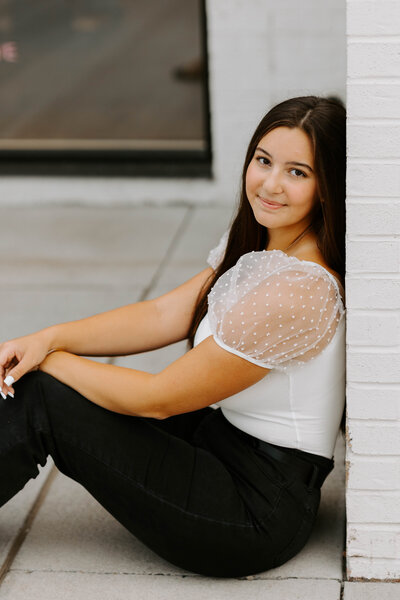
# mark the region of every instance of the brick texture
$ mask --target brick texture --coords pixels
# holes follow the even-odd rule
[[[349,579],[372,579],[395,580],[400,578],[400,100],[400,2],[392,0],[347,0],[348,103],[347,240],[347,267],[346,290],[347,312],[347,447],[346,457],[347,489],[347,575]]]

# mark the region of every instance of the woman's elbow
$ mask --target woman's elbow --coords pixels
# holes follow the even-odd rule
[[[141,413],[140,416],[159,420],[163,420],[174,415],[173,411],[168,410],[168,406],[167,406],[161,401],[154,402],[149,402]]]
[[[153,408],[150,412],[150,414],[146,414],[145,416],[155,419],[159,420],[163,420],[173,415],[164,410],[163,409],[163,408],[159,406],[157,407],[153,407]]]

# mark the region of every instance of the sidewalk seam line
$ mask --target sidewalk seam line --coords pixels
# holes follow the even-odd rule
[[[163,258],[159,264],[152,277],[150,282],[144,289],[141,295],[140,300],[141,301],[145,300],[148,296],[151,291],[157,284],[160,278],[161,274],[168,262],[170,258],[173,251],[177,245],[183,234],[187,226],[190,221],[195,210],[193,206],[188,207],[180,224],[167,249]]]
[[[56,476],[58,471],[54,464],[50,471],[38,493],[22,525],[14,539],[3,563],[0,568],[0,586],[1,586],[15,559],[29,532],[35,518]]]
[[[163,258],[156,269],[149,283],[144,288],[137,302],[140,302],[146,300],[152,290],[157,284],[164,269],[170,258],[173,251],[177,245],[193,215],[195,210],[195,206],[188,206],[180,224],[176,232],[167,248]],[[118,357],[113,356],[108,358],[107,364],[115,364],[115,361]]]
[[[153,573],[122,571],[98,571],[71,569],[67,570],[55,569],[41,569],[15,568],[10,570],[14,573],[55,573],[78,574],[103,575],[141,576],[152,577],[171,577],[180,578],[201,579],[201,576],[195,573],[163,573],[159,571]],[[336,577],[318,577],[294,576],[278,577],[263,577],[251,576],[235,577],[229,578],[241,581],[281,581],[296,580],[307,581],[330,582],[336,582],[340,584],[342,582]]]

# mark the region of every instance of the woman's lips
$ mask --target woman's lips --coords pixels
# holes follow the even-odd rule
[[[270,209],[275,210],[276,210],[285,206],[287,206],[285,204],[281,204],[272,202],[270,202],[267,200],[263,199],[259,196],[257,196],[262,205]]]

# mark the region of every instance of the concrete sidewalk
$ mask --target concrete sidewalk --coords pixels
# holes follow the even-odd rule
[[[324,600],[384,598],[395,598],[395,584],[343,583],[343,558],[345,527],[344,500],[344,445],[341,435],[336,446],[336,467],[324,486],[320,510],[315,530],[307,545],[299,555],[281,567],[249,578],[225,580],[203,577],[179,569],[167,563],[145,547],[108,514],[82,487],[58,473],[51,463],[13,499],[0,509],[0,561],[1,567],[0,600],[126,599],[172,599],[184,598],[221,600],[251,597],[272,600]],[[135,301],[156,296],[179,284],[203,268],[208,252],[216,243],[230,221],[231,211],[225,208],[178,207],[94,208],[34,208],[0,209],[1,222],[10,224],[3,228],[0,240],[1,308],[0,339],[4,340],[33,331],[50,324],[83,317]],[[158,370],[185,351],[185,342],[158,351],[112,360],[117,364],[152,371]]]

